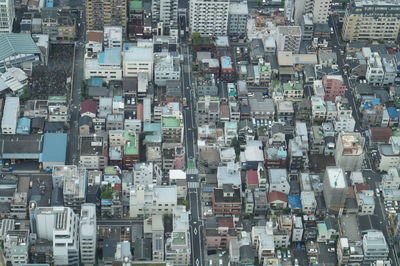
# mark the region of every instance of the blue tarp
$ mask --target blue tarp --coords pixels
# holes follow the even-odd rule
[[[302,207],[300,196],[299,194],[290,194],[292,195],[288,195],[288,197],[289,207],[293,209],[301,209]]]
[[[398,118],[399,116],[397,111],[395,107],[388,107],[387,110],[390,118],[393,119]]]

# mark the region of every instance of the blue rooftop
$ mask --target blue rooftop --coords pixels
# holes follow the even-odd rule
[[[104,52],[99,53],[98,60],[99,64],[112,65],[120,65],[121,63],[121,53],[120,48],[106,48]]]
[[[372,100],[371,103],[374,104],[380,104],[380,99],[378,98],[376,98]]]
[[[161,143],[162,139],[161,130],[161,124],[159,123],[144,123],[143,127],[143,131],[145,134],[144,144],[145,143]]]
[[[388,107],[387,109],[389,116],[391,119],[395,119],[399,117],[397,110],[395,107]]]
[[[88,86],[93,87],[101,87],[102,85],[102,78],[98,77],[92,77],[94,78],[90,78],[88,82]]]
[[[54,7],[54,1],[52,0],[46,0],[46,8],[50,8]]]
[[[45,133],[44,136],[43,147],[42,152],[40,156],[40,162],[46,162],[65,163],[66,159],[67,145],[67,134],[65,133]]]
[[[300,196],[299,194],[291,194],[289,195],[288,196],[288,200],[290,208],[295,209],[301,209],[302,207]]]
[[[222,68],[231,68],[231,58],[229,57],[223,56],[225,57],[221,57],[221,62]]]
[[[28,134],[30,133],[31,125],[31,119],[26,117],[21,117],[23,118],[19,118],[18,121],[16,132],[18,134]]]

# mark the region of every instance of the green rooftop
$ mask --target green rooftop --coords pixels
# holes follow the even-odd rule
[[[104,173],[107,175],[114,175],[118,174],[117,168],[116,170],[114,167],[115,166],[106,166],[104,170]]]
[[[66,96],[49,96],[48,99],[48,101],[55,102],[66,102],[67,98],[66,100]]]
[[[163,117],[162,120],[162,127],[165,128],[180,128],[181,126],[181,121],[179,119],[172,117]]]
[[[185,232],[173,232],[172,235],[172,245],[186,245],[186,236]]]
[[[28,253],[27,246],[28,245],[21,245],[17,246],[13,246],[10,251],[10,255],[15,256],[22,256],[27,254]]]
[[[132,10],[139,10],[143,9],[143,4],[141,0],[133,0],[129,2],[129,9]]]
[[[295,84],[288,82],[289,83],[284,83],[283,86],[284,91],[291,90],[303,90],[303,85],[300,83],[295,83]]]
[[[125,142],[124,149],[124,154],[127,155],[138,155],[139,153],[139,140],[138,136],[134,133],[131,133],[127,131],[124,131],[124,138]]]

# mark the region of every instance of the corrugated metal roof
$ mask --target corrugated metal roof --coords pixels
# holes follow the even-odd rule
[[[33,40],[30,34],[4,33],[6,34],[0,34],[0,60],[3,60],[13,55],[18,54],[39,54],[40,51],[36,44]]]
[[[47,133],[45,134],[44,135],[44,141],[42,153],[40,157],[40,161],[43,162],[56,162],[65,163],[66,158],[67,144],[67,134],[65,133]]]

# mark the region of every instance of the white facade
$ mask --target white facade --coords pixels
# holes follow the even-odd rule
[[[381,58],[378,53],[372,53],[371,57],[369,58],[368,63],[366,74],[366,79],[369,84],[378,86],[381,85],[384,79],[384,72]]]
[[[156,186],[151,185],[147,186],[140,186],[133,188],[130,192],[130,217],[144,217],[155,214],[170,214],[177,205],[177,190],[176,186]]]
[[[301,242],[304,230],[303,225],[302,218],[297,216],[293,216],[293,225],[292,238],[292,242]]]
[[[128,49],[124,50],[123,55],[123,73],[124,77],[137,77],[139,72],[147,73],[150,82],[153,76],[153,52],[152,48],[142,47],[129,47]]]
[[[281,192],[287,195],[289,194],[290,190],[290,186],[288,180],[287,174],[287,170],[285,169],[269,169],[268,171],[269,185],[269,192],[278,191],[276,192]]]
[[[121,80],[122,78],[121,57],[121,53],[119,48],[106,48],[104,52],[99,53],[98,58],[93,58],[85,59],[85,68],[84,73],[85,79],[89,79],[95,77],[101,77],[104,81],[108,82],[111,80]]]
[[[14,0],[4,0],[0,1],[0,33],[11,33],[12,31],[13,23],[15,16]]]
[[[390,168],[387,170],[387,174],[383,175],[381,184],[383,188],[388,189],[399,189],[400,185],[400,178],[399,171],[398,169],[394,167],[395,168]]]
[[[301,193],[301,197],[302,209],[303,213],[308,214],[312,214],[315,212],[317,205],[317,204],[314,192],[312,191],[302,191]]]
[[[391,168],[396,168],[399,166],[400,162],[400,137],[398,136],[391,136],[389,140],[389,144],[385,144],[379,145],[378,149],[379,151],[379,162],[378,169],[381,171],[387,171]]]
[[[135,164],[133,169],[134,179],[134,185],[135,187],[139,186],[154,185],[161,185],[162,171],[160,167],[156,164],[154,164],[151,162],[146,163],[140,162],[142,163],[137,163]]]
[[[79,223],[79,218],[69,207],[40,207],[36,209],[36,229],[38,238],[43,238],[53,242],[53,254],[54,264],[59,265],[79,265],[79,237],[78,233]]]
[[[177,23],[178,9],[178,1],[174,0],[153,0],[152,3],[152,9],[153,21],[156,22],[163,22],[167,24],[165,25],[173,25]]]
[[[122,32],[122,27],[114,26],[104,26],[103,40],[104,44],[104,48],[122,48],[123,35]]]
[[[230,0],[190,0],[190,9],[189,14],[191,33],[197,32],[202,35],[209,36],[207,35],[222,36],[227,35],[228,27],[229,8]]]
[[[313,23],[316,24],[324,24],[328,23],[328,21],[330,6],[331,0],[313,0]],[[309,1],[311,0],[307,0]]]
[[[350,115],[351,116],[346,116],[342,115],[344,116],[339,116],[334,120],[333,121],[334,128],[336,132],[354,132],[355,125],[355,121],[353,117]]]
[[[140,133],[142,129],[142,125],[141,120],[137,119],[125,119],[124,122],[124,130],[133,131],[137,133]]]
[[[2,122],[1,126],[2,134],[16,134],[17,120],[19,116],[20,105],[18,97],[6,97],[3,113]]]
[[[82,205],[81,209],[80,226],[80,234],[79,232],[80,240],[80,244],[81,264],[90,264],[94,265],[96,262],[96,247],[97,241],[96,236],[97,232],[96,221],[96,205],[94,204],[87,203]]]

